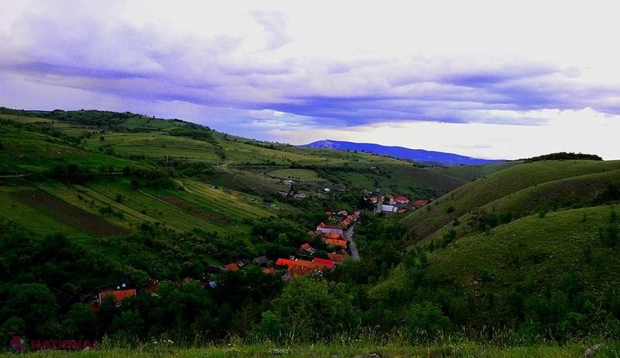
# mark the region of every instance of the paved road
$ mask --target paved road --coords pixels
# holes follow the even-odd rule
[[[353,260],[358,261],[360,261],[360,258],[359,253],[357,249],[353,240],[354,230],[356,224],[354,224],[346,231],[345,236],[345,237],[349,242],[349,249],[350,249]]]

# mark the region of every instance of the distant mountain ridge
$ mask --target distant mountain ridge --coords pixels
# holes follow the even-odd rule
[[[499,159],[495,160],[476,158],[450,153],[434,151],[429,151],[421,149],[413,149],[396,146],[386,146],[370,143],[359,143],[343,141],[329,140],[322,140],[299,146],[304,147],[340,150],[343,151],[350,151],[367,152],[382,155],[386,155],[402,159],[407,159],[424,164],[433,165],[439,164],[448,166],[455,165],[481,165],[500,162],[504,162],[506,160]]]

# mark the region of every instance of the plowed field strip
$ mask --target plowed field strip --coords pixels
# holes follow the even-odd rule
[[[211,222],[219,224],[230,224],[230,219],[224,217],[205,210],[197,206],[187,202],[183,200],[173,196],[157,196],[157,198],[182,210],[198,218]]]
[[[76,227],[82,231],[94,236],[101,237],[116,235],[126,235],[128,232],[102,220],[91,214],[73,206],[56,199],[42,192],[34,190],[28,190],[10,194],[25,204],[30,206],[47,215],[55,218],[65,223]],[[35,217],[32,221],[36,221]]]

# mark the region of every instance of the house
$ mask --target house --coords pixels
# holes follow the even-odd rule
[[[239,270],[239,267],[237,263],[232,263],[225,265],[224,268],[229,271],[234,271]]]
[[[316,231],[318,231],[322,233],[335,233],[341,235],[345,233],[339,225],[327,225],[322,222],[317,227]]]
[[[268,261],[268,258],[265,256],[261,256],[256,258],[255,258],[251,261],[255,264],[261,266],[266,266]]]
[[[324,240],[332,239],[335,240],[339,240],[343,239],[343,235],[335,233],[322,233],[321,236]]]
[[[279,258],[278,258],[276,262],[276,266],[292,266],[296,265],[296,261],[294,260]]]
[[[305,243],[301,245],[300,248],[302,251],[311,255],[313,255],[316,251],[309,243]]]
[[[399,210],[398,209],[396,206],[390,205],[381,205],[381,212],[384,213],[395,213]]]
[[[98,302],[99,304],[103,303],[106,297],[112,297],[117,304],[117,307],[125,299],[131,297],[136,296],[136,289],[124,289],[122,290],[113,290],[103,291],[98,294]]]
[[[316,267],[298,266],[292,266],[288,268],[288,274],[293,277],[294,276],[304,276],[312,274],[316,271]]]
[[[327,259],[319,258],[314,258],[313,263],[314,263],[322,267],[329,269],[333,269],[335,265],[335,262],[331,260]]]
[[[428,200],[415,200],[414,202],[414,206],[417,208],[424,206],[428,204]]]
[[[324,240],[327,245],[332,246],[340,247],[345,248],[347,247],[347,242],[346,240],[332,239],[328,239]]]
[[[333,261],[338,263],[342,262],[346,259],[347,255],[343,254],[335,253],[328,253],[328,258]]]
[[[407,197],[403,196],[399,196],[395,198],[394,201],[398,204],[404,205],[409,203],[409,199]]]
[[[251,263],[252,263],[252,261],[248,259],[242,259],[236,262],[240,269],[246,266]]]
[[[261,271],[263,271],[263,273],[268,274],[275,274],[275,268],[265,268]]]

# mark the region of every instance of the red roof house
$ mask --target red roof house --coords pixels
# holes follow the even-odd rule
[[[115,300],[114,301],[118,303],[129,297],[135,296],[136,294],[136,289],[127,289],[123,290],[115,290],[103,291],[98,294],[98,303],[102,303],[106,297],[111,297]]]
[[[346,248],[347,244],[347,241],[345,240],[333,239],[326,239],[324,240],[327,245],[336,246],[343,247],[341,248]]]
[[[342,254],[332,253],[328,253],[328,255],[329,259],[335,262],[343,262],[346,258],[347,256]]]
[[[232,263],[225,265],[224,268],[230,271],[234,271],[239,270],[239,267],[237,263]]]
[[[414,206],[416,207],[420,207],[424,206],[428,204],[428,200],[415,200],[414,202]]]
[[[319,258],[314,258],[313,262],[318,265],[319,265],[328,269],[333,269],[335,265],[335,262],[331,260]]]
[[[409,203],[409,199],[408,198],[403,196],[398,196],[400,197],[396,197],[395,200],[396,203],[405,204]]]

